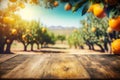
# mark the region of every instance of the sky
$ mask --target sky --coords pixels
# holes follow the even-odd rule
[[[51,26],[57,26],[72,27],[79,27],[81,26],[80,21],[81,20],[85,18],[85,16],[81,16],[81,10],[80,8],[77,12],[73,13],[70,9],[70,11],[66,11],[64,10],[64,6],[65,4],[63,3],[61,4],[59,4],[59,6],[55,8],[51,9],[46,9],[42,7],[34,5],[30,6],[32,5],[26,4],[26,5],[24,9],[22,9],[16,13],[20,14],[23,19],[28,20],[38,20],[44,25],[48,27]]]
[[[80,20],[84,19],[85,16],[81,16],[81,9],[78,9],[80,10],[74,13],[70,10],[71,11],[65,11],[64,9],[64,5],[66,4],[59,4],[59,6],[55,8],[51,9],[46,9],[42,7],[38,6],[25,5],[27,6],[23,9],[19,11],[19,13],[22,17],[23,19],[30,20],[35,19],[39,20],[42,24],[49,27],[50,26],[57,26],[72,27],[79,27],[81,26],[80,21]]]

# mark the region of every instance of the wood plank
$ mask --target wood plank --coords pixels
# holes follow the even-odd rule
[[[25,55],[21,54],[20,56],[20,54],[16,56],[11,58],[8,60],[2,63],[0,63],[0,79],[2,75],[4,75],[10,71],[23,62],[28,58],[33,55]]]
[[[2,76],[2,78],[9,78],[13,79],[16,78],[14,79],[25,78],[39,78],[43,75],[45,68],[45,66],[47,66],[50,55],[48,54],[42,54],[42,56],[38,54],[36,55],[35,55],[32,57],[28,59],[24,62],[15,68],[7,74]]]
[[[88,79],[90,78],[88,73],[87,72],[81,64],[80,62],[79,64],[79,62],[74,55],[68,54],[51,54],[50,60],[48,65],[47,65],[46,69],[42,78],[45,79],[43,78],[48,79],[80,79],[78,78],[83,79]]]
[[[30,79],[34,78],[35,79],[69,79],[103,79],[120,78],[120,56],[112,55],[114,56],[108,55],[95,55],[84,54],[86,55],[77,54],[53,53],[46,53],[44,54],[38,54],[20,55],[20,54],[14,57],[9,59],[10,60],[5,61],[2,63],[0,63],[0,78],[19,79],[23,79],[25,78]]]
[[[0,56],[0,63],[4,62],[5,61],[18,55],[19,54],[0,54],[1,58]]]
[[[58,78],[56,79],[75,78],[89,78],[89,74],[87,72],[84,68],[75,57],[71,55],[57,54],[44,54],[40,55],[36,55],[32,57],[33,58],[27,60],[15,68],[7,74],[2,76],[2,78],[23,78],[21,79],[26,78],[40,78],[44,79],[48,78],[48,79],[52,78],[54,79]]]
[[[94,61],[95,60],[101,64],[104,68],[106,71],[106,75],[107,73],[108,77],[115,78],[120,78],[120,57],[119,57],[116,55],[103,55],[99,56],[95,55],[93,55],[89,57],[94,57]]]
[[[112,66],[109,64],[104,65],[104,62],[111,62],[110,57],[109,55],[109,58],[105,58],[101,55],[82,55],[82,57],[80,57],[77,55],[76,54],[77,57],[86,69],[90,75],[92,79],[93,78],[97,79],[102,78],[102,79],[105,78],[103,79],[108,78],[120,78],[120,74],[116,73],[113,69],[112,71],[112,67],[114,67],[112,64]],[[102,62],[99,61],[102,60]]]

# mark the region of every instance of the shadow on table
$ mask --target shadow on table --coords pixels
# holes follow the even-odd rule
[[[41,50],[37,51],[39,50],[35,50],[32,52],[41,53],[39,52],[44,53],[66,53],[64,51],[56,50],[55,51],[51,50]]]
[[[68,48],[60,47],[48,47],[46,48],[57,49],[66,49]]]

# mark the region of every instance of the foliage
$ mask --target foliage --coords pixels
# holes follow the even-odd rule
[[[59,40],[63,43],[63,42],[66,38],[65,35],[58,35],[57,38]]]

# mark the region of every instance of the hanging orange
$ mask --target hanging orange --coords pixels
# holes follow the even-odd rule
[[[16,35],[17,34],[17,30],[16,29],[12,29],[11,33],[12,35]]]
[[[109,19],[109,25],[112,29],[116,31],[120,31],[120,17],[116,17],[118,18],[113,18]]]
[[[8,39],[5,41],[8,43],[10,43],[10,40]]]
[[[113,41],[111,45],[112,49],[112,52],[115,54],[120,54],[120,39],[117,39]]]
[[[32,4],[38,4],[40,2],[37,0],[30,0],[29,3]]]
[[[114,30],[110,27],[107,28],[107,33],[112,33],[113,31]]]
[[[53,3],[54,7],[57,7],[59,5],[58,1],[56,1]]]
[[[25,8],[25,4],[21,2],[17,5],[21,8]]]
[[[11,17],[7,17],[7,16],[3,18],[3,22],[10,24],[13,24],[15,21],[15,19]]]
[[[93,9],[93,13],[96,17],[101,18],[105,17],[106,16],[104,11],[104,7],[103,9],[99,3],[98,4],[94,4]]]
[[[91,30],[92,32],[96,32],[97,29],[94,27],[92,27]]]
[[[18,0],[8,0],[11,2],[16,2]]]
[[[71,10],[72,6],[70,3],[66,3],[65,7],[64,8],[66,11]]]
[[[42,29],[42,33],[45,33],[46,32],[46,28],[43,27]]]

